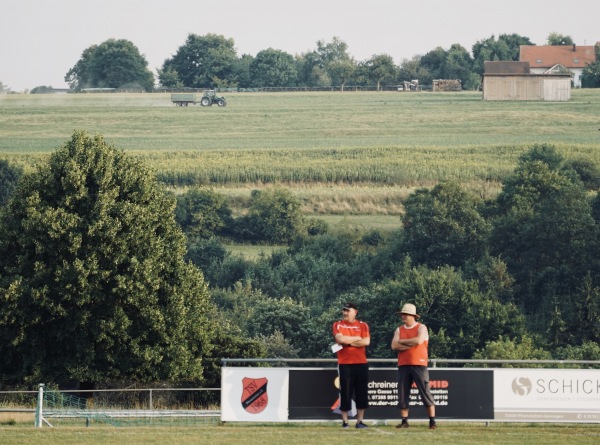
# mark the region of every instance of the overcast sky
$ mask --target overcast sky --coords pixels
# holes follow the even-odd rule
[[[454,43],[462,44],[469,52],[475,42],[489,37],[515,33],[527,37],[535,44],[545,44],[550,32],[571,36],[577,45],[591,45],[600,40],[599,14],[600,4],[598,0],[419,0],[410,2],[401,0],[76,0],[2,0],[0,7],[0,81],[14,91],[21,91],[43,85],[65,89],[64,76],[77,62],[86,48],[112,38],[130,40],[146,58],[153,73],[184,44],[189,33],[203,35],[211,33],[233,39],[238,56],[245,54],[256,55],[259,51],[270,48],[282,50],[293,55],[315,50],[318,39],[330,42],[336,36],[348,44],[348,53],[358,61],[368,60],[373,54],[389,54],[397,63],[440,46],[446,50]]]

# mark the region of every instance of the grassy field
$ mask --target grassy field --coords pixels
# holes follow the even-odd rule
[[[394,92],[228,93],[228,107],[174,107],[166,94],[0,95],[0,156],[27,166],[42,158],[69,139],[74,129],[100,134],[118,147],[141,156],[168,180],[220,183],[287,182],[416,184],[451,177],[463,180],[496,180],[512,170],[516,158],[532,143],[555,143],[566,155],[587,157],[600,162],[600,90],[575,90],[570,102],[490,102],[481,100],[481,93],[404,93]]]
[[[553,143],[566,157],[587,159],[600,164],[600,90],[573,90],[571,102],[484,102],[479,92],[443,93],[357,92],[257,93],[227,93],[228,107],[177,107],[171,104],[169,94],[106,94],[0,95],[0,156],[29,170],[70,138],[74,130],[84,130],[91,134],[99,133],[116,146],[141,158],[157,172],[163,181],[180,191],[193,184],[210,185],[230,198],[234,209],[243,207],[253,189],[275,182],[289,188],[302,200],[306,214],[359,218],[363,215],[393,216],[402,214],[402,201],[418,187],[431,185],[442,179],[457,179],[485,197],[492,197],[499,190],[499,181],[513,170],[517,158],[534,143]]]
[[[600,442],[600,425],[544,424],[499,424],[493,423],[488,426],[482,423],[463,424],[457,423],[440,423],[440,427],[433,432],[423,423],[416,423],[408,430],[398,430],[392,425],[374,426],[366,430],[341,430],[339,423],[322,423],[317,424],[283,424],[267,425],[245,424],[228,424],[217,426],[187,427],[126,427],[122,428],[106,427],[73,427],[36,429],[32,426],[0,426],[0,440],[3,445],[15,445],[41,443],[46,445],[83,444],[89,445],[124,444],[144,444],[149,445],[174,443],[178,444],[259,445],[277,445],[295,443],[304,445],[341,443],[349,445],[358,444],[373,444],[382,445],[402,443],[443,444],[447,445],[494,444],[560,445],[569,444],[596,444]]]

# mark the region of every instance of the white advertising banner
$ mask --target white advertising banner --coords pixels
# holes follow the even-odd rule
[[[288,420],[289,369],[285,368],[223,367],[221,385],[221,421],[251,421],[255,422],[274,421],[280,422]]]
[[[600,370],[548,369],[498,369],[494,370],[494,419],[506,421],[557,422],[585,422],[596,423],[600,422]]]

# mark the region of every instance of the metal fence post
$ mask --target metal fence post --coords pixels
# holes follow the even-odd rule
[[[37,405],[35,419],[35,427],[37,428],[41,428],[42,426],[43,412],[43,392],[44,384],[39,384],[38,395]]]

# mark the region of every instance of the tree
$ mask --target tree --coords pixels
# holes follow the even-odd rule
[[[94,53],[98,47],[97,45],[92,45],[84,50],[80,58],[74,67],[71,68],[67,73],[64,79],[69,84],[70,88],[79,91],[85,88],[97,86],[92,84],[94,75],[91,68]]]
[[[155,177],[140,163],[104,142],[100,135],[93,138],[82,132],[75,132],[70,140],[52,155],[48,163],[22,180],[14,197],[0,213],[0,247],[4,253],[0,261],[0,294],[3,298],[0,308],[0,374],[3,379],[28,382],[51,381],[58,383],[70,381],[97,382],[121,379],[144,381],[186,379],[203,382],[203,357],[211,353],[215,330],[213,308],[202,274],[199,269],[184,261],[185,239],[174,219],[174,200],[161,189]]]
[[[140,54],[139,50],[132,42],[122,39],[118,40],[110,39],[97,46],[93,45],[85,50],[77,64],[66,73],[65,80],[72,89],[79,90],[86,88],[119,88],[130,87],[141,88],[150,92],[154,86],[154,76],[148,69],[148,64],[144,56]]]
[[[270,48],[266,50],[260,51],[250,63],[249,68],[249,74],[254,86],[267,87],[287,87],[295,85],[297,78],[297,72],[293,56],[285,52]]]
[[[175,212],[176,220],[187,234],[193,237],[198,237],[206,239],[219,234],[230,228],[233,223],[231,214],[231,210],[227,204],[224,196],[218,194],[210,189],[205,189],[193,188],[184,194],[177,197],[177,204]]]
[[[493,254],[502,256],[520,288],[519,298],[529,314],[536,313],[538,308],[545,306],[546,310],[552,310],[551,298],[568,294],[595,265],[594,254],[598,240],[598,228],[592,216],[591,206],[582,183],[572,170],[564,170],[560,156],[552,146],[537,146],[521,157],[514,173],[504,182],[502,191],[496,199],[496,213],[492,220],[493,227],[489,244]],[[548,317],[550,313],[539,314],[541,324],[545,323],[543,316]]]
[[[319,54],[315,51],[312,51],[296,57],[296,63],[298,75],[298,84],[304,86],[324,87],[331,85],[331,79],[321,63]]]
[[[520,46],[524,45],[529,46],[535,45],[528,37],[512,33],[514,34],[500,34],[498,40],[504,42],[508,49],[507,55],[510,61],[519,61],[520,55]]]
[[[561,34],[556,32],[551,32],[553,33],[550,33],[547,39],[547,43],[548,45],[557,46],[569,46],[574,44],[573,40],[571,36]]]
[[[338,60],[331,62],[328,66],[328,70],[333,80],[340,84],[340,91],[344,92],[344,88],[347,81],[353,74],[356,70],[357,67],[355,62],[350,59],[346,59],[342,60]]]
[[[459,79],[464,87],[472,88],[472,71],[473,61],[467,50],[459,44],[453,44],[448,51],[438,47],[421,57],[419,62],[422,67],[429,74],[421,77],[422,83],[431,84],[434,79]]]
[[[13,195],[16,188],[17,184],[23,173],[22,168],[14,166],[10,164],[5,160],[0,160],[0,206],[3,206]]]
[[[300,201],[288,190],[278,187],[261,190],[252,190],[248,215],[240,218],[236,221],[236,226],[242,238],[253,240],[263,240],[275,243],[289,243],[297,236],[305,233],[305,223],[302,214]]]
[[[484,61],[511,61],[518,60],[518,52],[515,57],[515,51],[509,45],[509,43],[513,45],[514,39],[505,40],[499,38],[497,41],[493,35],[486,39],[478,41],[472,46],[473,61],[474,59],[473,68],[478,75],[483,75],[484,71]]]
[[[248,54],[243,54],[237,61],[234,70],[234,75],[237,80],[238,88],[249,88],[253,86],[253,82],[250,73],[250,66],[255,57]]]
[[[367,74],[370,79],[376,83],[377,91],[380,91],[381,86],[381,82],[396,82],[398,75],[398,70],[391,56],[386,54],[373,55],[366,63]]]
[[[471,87],[470,83],[472,71],[473,61],[468,51],[462,46],[458,44],[453,44],[448,51],[447,54],[444,66],[443,75],[439,78],[446,79],[458,79],[461,81],[461,85],[465,88]]]
[[[336,77],[341,73],[347,75],[349,66],[348,62],[353,63],[351,58],[347,51],[348,47],[346,43],[337,37],[333,37],[332,42],[326,42],[320,39],[317,43],[316,58],[315,63],[317,67],[325,71],[330,80],[330,84],[342,83],[342,78]],[[344,68],[340,71],[340,67]]]
[[[421,83],[427,84],[427,79],[432,80],[431,73],[421,64],[421,60],[423,56],[417,55],[410,59],[403,59],[398,69],[398,80],[405,81],[417,79],[421,80]]]
[[[184,44],[180,46],[173,57],[165,60],[159,73],[160,84],[165,87],[176,87],[181,86],[195,88],[216,88],[236,84],[234,76],[237,58],[233,39],[227,39],[223,36],[209,33],[204,36],[189,34]]]
[[[482,203],[472,194],[463,189],[456,182],[445,182],[436,186],[431,190],[419,189],[405,201],[405,214],[403,220],[405,239],[404,247],[407,252],[417,264],[426,264],[431,267],[437,267],[443,265],[463,266],[467,261],[477,260],[484,254],[489,229],[489,225],[480,213],[479,208]]]
[[[574,170],[586,189],[592,191],[600,190],[600,169],[597,164],[590,160],[582,158],[578,158],[574,159],[571,159],[565,162],[565,167]]]
[[[502,337],[494,341],[487,342],[484,348],[476,352],[473,356],[474,359],[503,360],[547,360],[551,359],[551,353],[535,346],[533,339],[530,336],[524,335],[520,338],[512,339]],[[499,365],[500,367],[515,368],[524,367],[528,368],[537,367],[541,367],[541,365],[531,364],[513,364],[508,363]]]
[[[379,283],[357,289],[343,296],[344,299],[354,301],[360,307],[361,319],[366,321],[377,320],[376,324],[371,324],[371,339],[370,354],[377,357],[390,356],[389,343],[394,331],[401,322],[396,312],[405,302],[415,303],[419,313],[430,331],[430,352],[432,357],[471,358],[474,351],[484,346],[486,341],[496,340],[502,335],[510,337],[521,335],[524,331],[524,319],[512,303],[501,303],[495,299],[486,297],[480,292],[476,281],[465,279],[460,271],[450,267],[443,267],[433,270],[423,266],[414,267],[407,259],[394,278],[388,278]]]
[[[581,82],[582,88],[600,88],[600,61],[597,53],[596,57],[596,61],[588,64],[583,68],[581,76]],[[595,50],[598,52],[600,47],[598,45]]]

